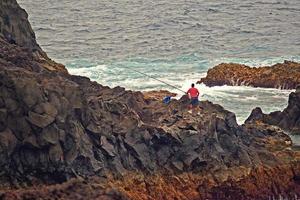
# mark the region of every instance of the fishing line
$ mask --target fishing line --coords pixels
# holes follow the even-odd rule
[[[182,93],[186,94],[186,92],[179,88],[166,82],[154,77],[147,74],[134,69],[133,69],[126,67],[123,66],[123,68],[125,68],[131,71],[133,71],[137,73],[141,74],[145,76],[153,79],[160,82],[173,88],[178,90],[179,91],[184,92]]]

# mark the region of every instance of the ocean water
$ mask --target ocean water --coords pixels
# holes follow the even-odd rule
[[[18,0],[21,6],[26,9],[29,14],[29,19],[36,34],[38,42],[51,58],[66,65],[70,73],[89,77],[101,84],[113,87],[119,85],[131,90],[152,90],[165,89],[175,92],[180,96],[181,92],[159,82],[135,72],[131,69],[137,70],[176,86],[186,91],[192,83],[205,76],[208,69],[222,62],[235,62],[255,66],[271,65],[286,60],[300,61],[300,0],[230,0],[226,1],[216,0],[174,0],[170,1],[164,0],[157,1],[141,0],[123,1],[109,0],[88,0],[84,1],[66,0]],[[200,90],[202,100],[208,100],[220,104],[229,110],[235,112],[239,123],[243,122],[249,115],[252,109],[258,106],[266,113],[283,109],[287,104],[289,90],[254,88],[242,86],[226,86],[209,88],[204,85],[196,85]]]

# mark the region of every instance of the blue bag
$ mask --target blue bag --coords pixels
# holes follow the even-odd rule
[[[171,96],[167,96],[163,98],[163,103],[168,104],[169,104],[171,100]]]

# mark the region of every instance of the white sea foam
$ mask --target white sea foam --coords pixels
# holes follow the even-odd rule
[[[70,68],[69,66],[68,70],[71,74],[85,76],[89,77],[93,79],[96,79],[95,74],[97,73],[101,73],[99,74],[103,73],[104,74],[107,70],[107,65],[96,65],[98,66],[90,67],[79,67],[81,66],[74,68]]]
[[[270,66],[279,63],[283,62],[284,60],[295,61],[299,61],[299,57],[293,56],[279,56],[275,57],[269,57],[265,59],[261,58],[256,59],[250,58],[252,59],[244,58],[218,58],[210,61],[209,63],[211,67],[218,65],[216,64],[225,63],[236,63],[243,64],[247,65],[251,67],[255,67]]]
[[[250,97],[245,97],[246,100],[255,100],[259,99],[255,96],[248,96]]]
[[[202,77],[206,77],[206,68],[199,69],[191,64],[184,66],[182,62],[180,66],[176,66],[177,63],[159,61],[155,60],[154,63],[147,63],[147,60],[140,59],[140,60],[129,61],[106,64],[96,64],[91,66],[87,63],[83,62],[79,62],[78,66],[72,62],[72,66],[68,68],[71,74],[87,76],[93,80],[97,81],[101,84],[111,86],[109,87],[121,86],[131,90],[140,90],[144,91],[165,89],[178,94],[176,98],[180,98],[184,93],[181,91],[187,91],[191,84],[191,83],[195,83]],[[293,90],[282,90],[271,88],[257,88],[246,86],[222,86],[208,87],[204,84],[196,84],[196,86],[199,90],[201,95],[200,100],[208,100],[221,105],[225,108],[235,113],[240,124],[248,117],[252,109],[258,106],[266,113],[277,110],[281,110],[287,105],[288,95]],[[176,89],[149,77],[148,77],[127,68],[130,68],[140,71],[167,83],[179,88],[180,90]]]
[[[249,0],[215,1],[192,1],[173,0],[171,4],[169,0],[155,1],[145,1],[141,4],[134,4],[129,1],[120,1],[116,4],[112,1],[75,1],[57,1],[37,0],[20,0],[18,1],[30,14],[29,16],[41,45],[51,58],[67,65],[69,73],[86,76],[104,85],[113,86],[119,85],[134,90],[166,89],[181,93],[175,89],[150,79],[146,79],[141,75],[128,70],[122,67],[131,67],[177,86],[185,91],[189,88],[191,83],[199,80],[208,69],[222,62],[230,62],[241,63],[251,66],[260,66],[271,65],[288,60],[300,61],[299,35],[300,26],[295,26],[299,20],[298,16],[294,9],[300,6],[300,0],[278,1],[268,4]],[[252,108],[259,106],[266,112],[283,109],[287,104],[288,95],[291,91],[258,88],[227,86],[209,88],[204,85],[197,85],[202,95],[201,97],[222,105],[227,109],[236,113],[240,123],[250,114]],[[72,11],[79,8],[85,15],[81,17]],[[211,11],[212,6],[217,10],[223,10],[216,13]],[[178,8],[189,11],[187,15]],[[92,10],[101,10],[101,12],[89,12]],[[277,23],[281,21],[289,21],[289,23]],[[272,15],[265,10],[272,10]],[[135,14],[131,15],[125,13],[132,13],[133,9]],[[56,37],[52,37],[54,29]],[[48,28],[50,19],[51,29]],[[160,12],[167,9],[169,12]],[[45,26],[47,29],[38,29]]]

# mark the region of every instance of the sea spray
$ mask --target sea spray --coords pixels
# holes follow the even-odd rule
[[[157,90],[168,90],[172,92],[178,93],[177,99],[185,94],[171,87],[151,78],[135,72],[133,70],[137,70],[175,86],[186,92],[192,83],[196,83],[201,78],[206,76],[207,70],[211,67],[211,63],[220,62],[221,60],[225,62],[238,61],[242,63],[254,63],[254,61],[233,59],[219,59],[216,61],[208,61],[198,60],[193,56],[189,60],[187,55],[174,60],[164,59],[153,59],[139,58],[105,63],[89,62],[86,60],[75,60],[66,62],[69,72],[73,74],[86,76],[99,83],[105,85],[112,87],[121,86],[129,90],[138,90],[142,91]],[[245,86],[224,86],[208,87],[203,84],[195,85],[201,92],[200,100],[208,100],[221,105],[225,108],[235,113],[240,124],[249,116],[253,108],[257,107],[261,107],[263,111],[267,113],[284,109],[287,105],[288,95],[293,90],[284,90],[269,88],[256,88]],[[278,59],[270,60],[262,60],[262,63],[272,63]],[[256,65],[261,61],[257,60]],[[131,68],[132,70],[127,70]]]

